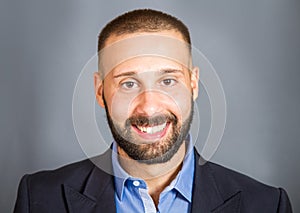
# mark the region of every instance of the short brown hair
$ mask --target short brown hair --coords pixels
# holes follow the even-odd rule
[[[181,33],[184,39],[187,43],[191,45],[191,41],[189,31],[185,24],[175,17],[172,16],[163,12],[150,9],[139,9],[137,10],[129,11],[117,17],[108,23],[102,30],[99,35],[98,44],[98,52],[104,48],[106,40],[111,36],[114,35],[118,36],[123,34],[127,34],[139,32],[156,32],[164,30],[175,30]]]

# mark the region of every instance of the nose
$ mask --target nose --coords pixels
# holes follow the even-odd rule
[[[135,112],[146,116],[153,116],[153,115],[158,113],[163,112],[163,108],[165,99],[162,94],[161,94],[157,91],[144,91],[136,97],[136,103]]]

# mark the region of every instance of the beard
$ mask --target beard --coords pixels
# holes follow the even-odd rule
[[[178,119],[173,113],[169,113],[158,115],[154,117],[148,117],[140,115],[134,115],[128,118],[125,122],[125,127],[123,127],[114,122],[110,114],[104,97],[103,97],[106,113],[108,123],[112,133],[113,137],[116,142],[127,154],[131,158],[141,163],[149,164],[156,164],[168,162],[177,152],[187,137],[192,122],[193,114],[194,103],[191,97],[191,108],[190,113],[187,118],[183,121],[181,125],[178,123]],[[138,139],[132,136],[132,125],[157,125],[166,122],[170,124],[168,128],[172,127],[164,137],[166,138],[156,140],[151,143],[141,144]]]

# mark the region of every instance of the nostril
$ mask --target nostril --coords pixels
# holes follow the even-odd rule
[[[144,92],[139,94],[134,100],[132,104],[135,104],[134,111],[139,114],[143,114],[149,117],[150,117],[156,114],[161,113],[165,110],[163,109],[165,100],[158,92],[152,91],[144,91]]]

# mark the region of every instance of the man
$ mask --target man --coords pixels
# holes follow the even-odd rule
[[[243,175],[212,163],[199,164],[201,158],[195,149],[189,131],[193,115],[193,104],[197,97],[199,74],[198,68],[192,66],[191,55],[191,43],[188,30],[182,22],[175,18],[162,12],[151,10],[136,10],[124,14],[111,21],[100,33],[98,45],[99,71],[94,74],[94,80],[96,99],[99,105],[105,108],[109,125],[115,141],[107,152],[93,159],[72,164],[53,171],[47,171],[24,176],[21,181],[14,212],[161,212],[258,212],[292,212],[286,192],[282,189],[270,187]]]

